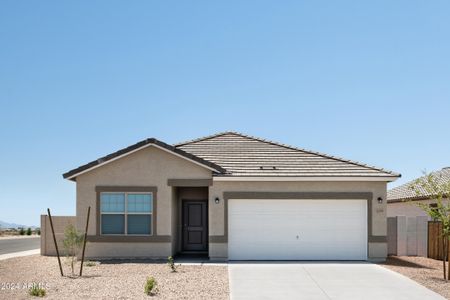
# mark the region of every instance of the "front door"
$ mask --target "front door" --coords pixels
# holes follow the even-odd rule
[[[183,251],[207,251],[208,228],[207,211],[207,200],[199,201],[195,200],[183,200],[182,210],[183,238]]]

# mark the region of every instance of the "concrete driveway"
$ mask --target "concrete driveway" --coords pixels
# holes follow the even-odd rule
[[[306,299],[310,300],[343,299],[385,299],[408,300],[445,299],[439,295],[404,276],[375,264],[360,262],[275,262],[231,262],[229,266],[230,294],[232,300],[241,299]]]

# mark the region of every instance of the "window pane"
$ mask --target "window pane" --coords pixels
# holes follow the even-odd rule
[[[124,215],[114,214],[103,214],[101,217],[101,230],[102,234],[123,234],[125,233],[124,224],[125,223],[124,218],[125,220]]]
[[[102,193],[101,196],[101,212],[124,212],[125,210],[125,195],[122,193]]]
[[[152,194],[128,194],[127,199],[128,203],[127,204],[127,211],[130,212],[152,212]]]
[[[152,216],[150,215],[128,215],[127,220],[127,226],[128,234],[151,234],[151,220]]]

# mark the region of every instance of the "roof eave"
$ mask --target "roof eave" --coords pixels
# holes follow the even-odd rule
[[[427,196],[421,196],[419,197],[411,197],[396,199],[387,199],[387,203],[399,203],[413,201],[429,200],[431,198]]]
[[[401,198],[387,199],[387,203],[396,203],[413,201],[432,200],[436,200],[436,195],[425,195],[421,196],[414,196]],[[449,198],[445,195],[441,196],[445,199]]]
[[[161,149],[165,150],[174,154],[182,157],[195,163],[203,166],[213,171],[220,173],[225,173],[226,169],[214,163],[208,161],[170,145],[163,142],[154,138],[150,138],[139,142],[131,146],[127,147],[105,156],[74,169],[67,172],[63,174],[63,178],[69,180],[76,181],[76,177],[91,170],[138,151],[150,146],[155,146]]]
[[[213,176],[213,181],[355,181],[362,182],[360,181],[385,182],[392,182],[398,179],[398,177],[389,175],[390,176],[275,176],[233,176],[221,174],[216,174],[218,175]]]

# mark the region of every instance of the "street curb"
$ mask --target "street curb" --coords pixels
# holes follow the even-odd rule
[[[0,255],[0,260],[5,260],[11,258],[27,256],[31,255],[40,254],[40,250],[39,248],[37,249],[29,250],[10,253]]]

